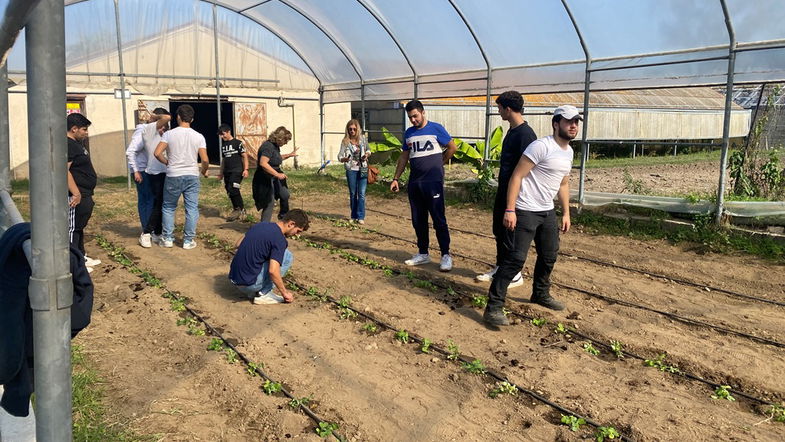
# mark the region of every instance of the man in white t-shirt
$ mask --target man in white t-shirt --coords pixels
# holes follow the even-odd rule
[[[557,259],[559,244],[559,232],[566,233],[570,227],[569,198],[569,175],[572,167],[573,151],[569,144],[577,135],[581,117],[575,106],[565,105],[557,108],[552,119],[553,135],[536,140],[526,148],[510,178],[503,224],[508,231],[514,231],[503,244],[500,267],[494,276],[489,292],[489,299],[483,317],[486,324],[497,326],[510,324],[503,312],[507,289],[514,276],[522,270],[532,239],[538,252],[534,270],[531,302],[555,310],[563,310],[564,306],[549,295],[550,275]],[[557,196],[563,212],[560,224],[557,220],[553,199]]]
[[[196,160],[198,155],[201,161],[201,174],[207,178],[209,163],[204,136],[194,130],[190,126],[194,119],[194,109],[189,105],[181,105],[177,110],[177,117],[178,127],[167,132],[163,135],[154,153],[155,158],[167,167],[162,209],[162,237],[161,246],[169,248],[173,247],[174,215],[180,195],[184,197],[185,217],[183,249],[192,249],[196,247],[195,239],[198,216],[198,201],[200,185],[199,172],[199,166]]]

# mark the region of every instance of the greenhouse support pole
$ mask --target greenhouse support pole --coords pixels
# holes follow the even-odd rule
[[[361,94],[361,118],[362,132],[365,133],[366,131],[366,119],[365,114],[366,110],[365,105],[365,85],[362,81],[361,84],[360,90]]]
[[[323,87],[319,87],[319,116],[320,138],[320,145],[321,167],[324,167],[326,162],[325,153],[325,144],[324,121],[324,92]]]
[[[736,39],[735,32],[725,0],[721,0],[721,4],[729,37],[729,48],[727,78],[725,97],[725,102],[723,126],[723,133],[721,159],[717,200],[717,208],[715,221],[718,226],[722,223],[722,217],[724,210],[724,195],[726,184],[726,172],[728,159],[729,139],[731,116],[732,96],[734,80],[736,52]]]
[[[7,62],[0,66],[0,191],[12,192],[10,183],[11,179],[10,142],[9,120],[8,105],[8,75]]]
[[[122,46],[120,22],[120,16],[118,2],[120,0],[114,0],[114,10],[116,25],[116,39],[118,51],[118,61],[121,96],[122,115],[123,123],[123,133],[124,147],[127,147],[129,143],[128,138],[127,109],[125,91],[125,75],[122,50]],[[124,154],[123,158],[123,162],[127,170],[127,190],[131,191],[131,171],[127,166]],[[122,152],[126,152],[124,148]]]
[[[36,429],[38,442],[67,441],[72,440],[72,397],[70,349],[71,311],[73,288],[69,266],[70,258],[67,213],[67,185],[65,49],[64,4],[62,0],[41,0],[29,19],[26,28],[27,95],[30,183],[30,214],[32,221],[32,275],[29,281],[29,300],[32,309],[36,406]]]
[[[219,65],[218,34],[217,23],[217,6],[214,2],[212,5],[213,31],[214,45],[215,73],[216,105],[217,107],[217,125],[219,128],[222,123],[221,106],[220,78]],[[222,141],[220,135],[218,135],[219,159],[219,165],[221,172],[223,165],[223,154],[221,154],[221,149]]]

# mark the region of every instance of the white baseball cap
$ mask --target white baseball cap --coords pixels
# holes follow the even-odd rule
[[[580,114],[577,108],[571,105],[563,105],[556,108],[553,113],[554,116],[561,115],[563,119],[571,120],[576,118],[579,120],[583,120],[583,118]]]

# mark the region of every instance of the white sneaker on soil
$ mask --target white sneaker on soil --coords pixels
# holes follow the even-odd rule
[[[140,235],[139,239],[139,243],[142,247],[146,248],[150,248],[152,245],[151,235],[144,233]]]
[[[173,246],[173,242],[172,240],[168,240],[162,239],[159,244],[162,247],[168,248],[172,248]]]
[[[357,223],[361,225],[364,225],[365,223],[366,222],[362,219],[358,219],[360,220],[357,220]]]
[[[523,278],[521,273],[519,272],[513,279],[510,283],[508,287],[509,288],[511,288],[523,285]]]
[[[476,281],[483,282],[487,282],[491,280],[497,271],[498,269],[498,265],[488,272],[481,274],[477,275],[475,278]]]
[[[102,261],[100,260],[91,258],[86,255],[85,256],[85,262],[86,266],[91,267],[93,267],[101,264]]]
[[[193,249],[197,247],[197,243],[193,240],[187,240],[189,241],[184,241],[182,248],[188,250]]]
[[[91,267],[87,266],[86,268],[88,272],[88,273],[92,273],[94,269],[92,268],[94,267]]]
[[[450,255],[446,254],[441,257],[440,266],[440,271],[445,272],[449,272],[452,268],[452,259]]]
[[[411,258],[404,261],[405,265],[414,266],[425,264],[431,262],[429,254],[416,254]]]
[[[260,305],[267,305],[283,303],[284,302],[284,298],[276,294],[272,291],[265,293],[259,292],[252,300],[253,304]]]
[[[154,233],[151,233],[151,239],[152,243],[160,245],[162,240],[162,235],[158,235]]]

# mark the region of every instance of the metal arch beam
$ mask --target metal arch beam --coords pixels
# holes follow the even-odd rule
[[[418,75],[408,55],[399,41],[388,26],[368,5],[365,0],[357,0],[358,3],[365,8],[368,12],[382,27],[388,34],[400,51],[411,70],[414,78],[414,98],[417,99],[417,93]]]
[[[582,207],[585,191],[584,186],[586,165],[588,158],[589,143],[587,141],[588,132],[587,128],[589,119],[589,107],[592,58],[587,44],[566,0],[561,0],[567,14],[577,34],[586,59],[586,65],[584,86],[583,122],[581,144],[581,159],[579,183],[578,197],[579,207]],[[569,208],[563,208],[565,211]]]
[[[477,36],[473,28],[463,13],[453,0],[448,0],[448,1],[457,13],[470,33],[476,44],[485,62],[487,70],[486,75],[486,100],[485,125],[484,129],[485,135],[485,148],[483,152],[483,166],[486,167],[489,159],[490,145],[490,124],[491,110],[490,105],[492,72],[490,63],[486,53]]]
[[[728,156],[730,125],[732,98],[732,94],[734,82],[735,65],[737,44],[735,32],[730,14],[727,7],[726,0],[720,0],[723,13],[729,38],[729,43],[728,48],[729,52],[728,63],[723,128],[723,135],[717,199],[717,209],[715,221],[718,226],[722,223],[722,217],[724,209],[724,194],[726,182],[726,172],[728,160]]]
[[[4,64],[8,53],[13,46],[21,30],[27,22],[31,12],[40,0],[11,0],[6,6],[5,11],[3,11],[4,17],[0,26],[0,64]]]

